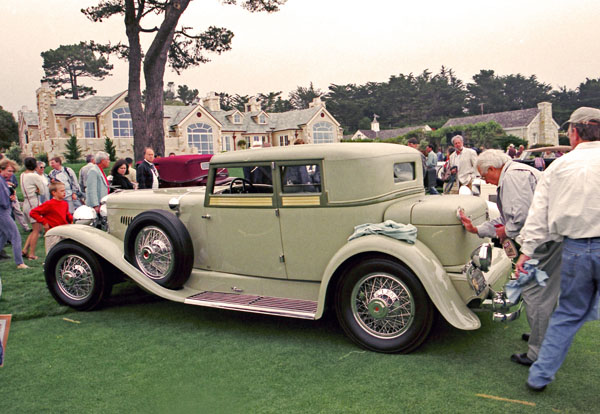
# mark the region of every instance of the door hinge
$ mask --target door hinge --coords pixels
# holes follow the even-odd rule
[[[280,255],[279,259],[281,263],[285,263],[285,257],[282,253],[282,255]]]

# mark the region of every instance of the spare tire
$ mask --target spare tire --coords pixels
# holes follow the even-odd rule
[[[183,286],[190,276],[194,260],[194,252],[192,240],[184,224],[172,213],[162,210],[149,210],[136,216],[128,227],[124,239],[125,258],[149,278],[165,288],[177,289]]]

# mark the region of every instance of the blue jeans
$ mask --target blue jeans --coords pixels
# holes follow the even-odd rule
[[[561,290],[559,298],[559,305],[552,315],[537,360],[530,368],[528,382],[532,386],[541,387],[553,381],[556,373],[564,361],[575,334],[586,321],[597,318],[597,306],[600,283],[600,237],[587,239],[573,239],[565,238],[563,244],[562,266],[561,271]]]
[[[22,243],[19,231],[18,230],[15,221],[11,218],[9,210],[0,210],[0,249],[4,248],[7,241],[10,240],[12,247],[15,263],[19,265],[24,263],[22,257]]]

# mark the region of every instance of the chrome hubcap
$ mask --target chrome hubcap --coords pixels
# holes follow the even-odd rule
[[[82,257],[75,255],[65,255],[59,259],[56,265],[55,272],[57,276],[57,285],[59,289],[64,295],[73,300],[84,300],[92,294],[94,283],[94,276],[90,266]]]
[[[134,251],[135,259],[141,271],[147,276],[152,279],[162,279],[172,271],[174,262],[174,256],[171,241],[163,230],[155,226],[150,226],[142,229],[137,235],[135,240]]]
[[[355,286],[352,292],[352,312],[355,319],[360,326],[374,336],[385,339],[395,338],[402,335],[412,325],[414,318],[414,301],[411,293],[404,283],[389,274],[370,274],[363,277]]]

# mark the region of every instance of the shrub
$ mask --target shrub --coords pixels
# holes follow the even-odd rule
[[[109,158],[112,163],[116,160],[116,148],[114,145],[114,141],[107,137],[105,137],[105,143],[104,148],[105,152],[109,154]]]
[[[8,158],[21,164],[22,160],[21,159],[21,151],[22,153],[21,147],[17,143],[13,142],[5,154]]]
[[[48,158],[48,154],[46,152],[42,152],[35,155],[35,158],[39,161],[43,161],[47,166],[49,162]]]
[[[67,142],[66,146],[66,150],[63,154],[68,163],[76,163],[80,158],[82,154],[81,148],[79,146],[77,141],[77,137],[75,135],[71,135],[71,136]]]

